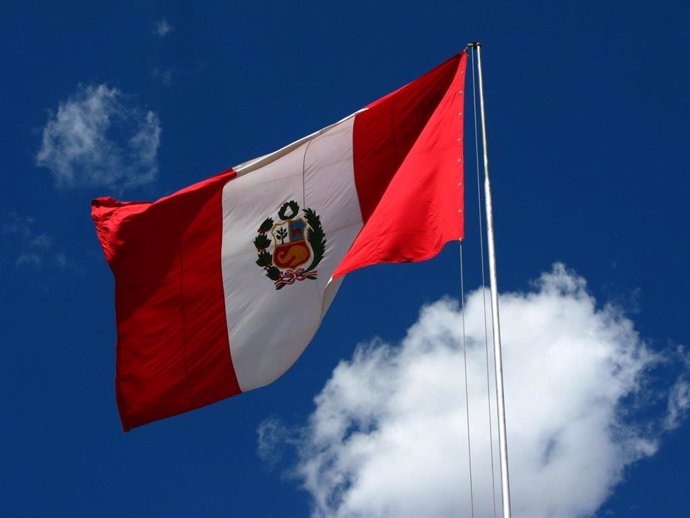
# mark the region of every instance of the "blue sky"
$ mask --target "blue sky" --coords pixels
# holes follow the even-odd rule
[[[350,274],[312,344],[293,368],[272,386],[123,434],[114,402],[114,330],[113,283],[89,218],[89,201],[102,195],[151,200],[281,146],[337,120],[416,77],[475,40],[483,41],[490,153],[494,191],[499,277],[513,338],[506,336],[507,404],[515,416],[516,478],[539,481],[554,464],[553,486],[521,488],[523,516],[690,516],[684,463],[690,454],[690,427],[684,417],[688,402],[687,264],[690,241],[685,204],[688,195],[690,50],[690,7],[685,3],[578,2],[491,3],[447,2],[305,3],[5,2],[0,3],[0,39],[5,75],[0,87],[2,178],[0,217],[0,406],[3,416],[0,508],[2,516],[317,516],[335,512],[375,516],[396,501],[446,517],[448,509],[466,511],[466,502],[443,504],[449,493],[440,492],[435,504],[408,490],[403,474],[415,468],[415,454],[428,439],[448,460],[432,471],[440,486],[467,468],[463,451],[426,423],[428,435],[412,435],[410,450],[394,449],[396,468],[373,470],[370,459],[379,459],[385,430],[420,425],[413,407],[393,413],[403,390],[396,384],[362,416],[351,405],[346,377],[366,388],[377,379],[407,379],[409,362],[428,360],[431,369],[449,345],[433,334],[437,323],[459,322],[457,308],[442,298],[459,296],[458,247],[450,244],[436,259],[423,264],[374,267]],[[317,428],[329,405],[352,417],[346,424],[380,447],[355,468],[321,464],[321,472],[352,477],[347,487],[308,483],[305,472],[327,454],[338,460],[353,452],[352,435],[319,437]],[[480,286],[473,150],[467,153],[467,293]],[[98,115],[107,114],[112,126],[86,155],[61,139],[83,130],[100,137]],[[545,439],[556,460],[532,464],[520,456]],[[520,416],[533,415],[551,392],[560,395],[535,422],[543,428],[521,428]],[[564,369],[553,387],[536,384],[528,374],[544,368]],[[589,445],[603,459],[594,468],[574,462]],[[88,114],[93,127],[78,129],[70,115]],[[389,481],[379,491],[365,481],[376,474]],[[415,347],[428,338],[436,346],[424,357]],[[480,402],[481,369],[470,373]],[[482,430],[476,429],[473,437],[482,455]],[[591,401],[602,419],[588,420]],[[423,384],[413,394],[437,394]],[[455,410],[438,409],[451,423]],[[361,425],[366,416],[380,435]],[[45,147],[46,134],[61,145]],[[337,500],[319,508],[318,497]],[[576,358],[565,370],[560,358]],[[370,344],[353,358],[357,344]],[[340,490],[352,500],[337,501]],[[139,147],[127,144],[140,134]],[[481,416],[481,403],[469,408]]]

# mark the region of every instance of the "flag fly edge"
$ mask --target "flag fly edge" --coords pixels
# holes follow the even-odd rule
[[[357,185],[365,225],[334,274],[337,278],[359,268],[374,264],[424,261],[435,256],[448,241],[462,239],[464,231],[463,130],[464,85],[467,54],[463,51],[414,81],[370,105],[356,117],[354,133],[354,165]]]

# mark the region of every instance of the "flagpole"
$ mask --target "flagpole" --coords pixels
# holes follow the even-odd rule
[[[501,483],[503,502],[503,518],[511,518],[510,490],[508,464],[508,455],[505,410],[503,374],[499,313],[495,250],[492,203],[487,144],[481,52],[481,44],[475,41],[469,45],[474,48],[477,56],[477,62],[479,83],[480,115],[481,121],[484,176],[485,205],[491,298],[495,373],[497,397],[499,442],[501,475]]]

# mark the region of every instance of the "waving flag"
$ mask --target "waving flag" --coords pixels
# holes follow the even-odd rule
[[[295,362],[314,335],[345,274],[371,264],[427,260],[439,252],[446,242],[463,238],[462,177],[463,94],[466,54],[462,52],[418,79],[339,122],[272,153],[226,171],[154,202],[122,202],[106,197],[93,200],[92,214],[100,241],[115,278],[117,334],[116,393],[124,430],[186,411],[271,383]]]

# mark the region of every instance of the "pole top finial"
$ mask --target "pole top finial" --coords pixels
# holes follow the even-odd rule
[[[469,48],[475,48],[481,47],[481,43],[478,41],[472,41],[467,44],[468,49]]]

